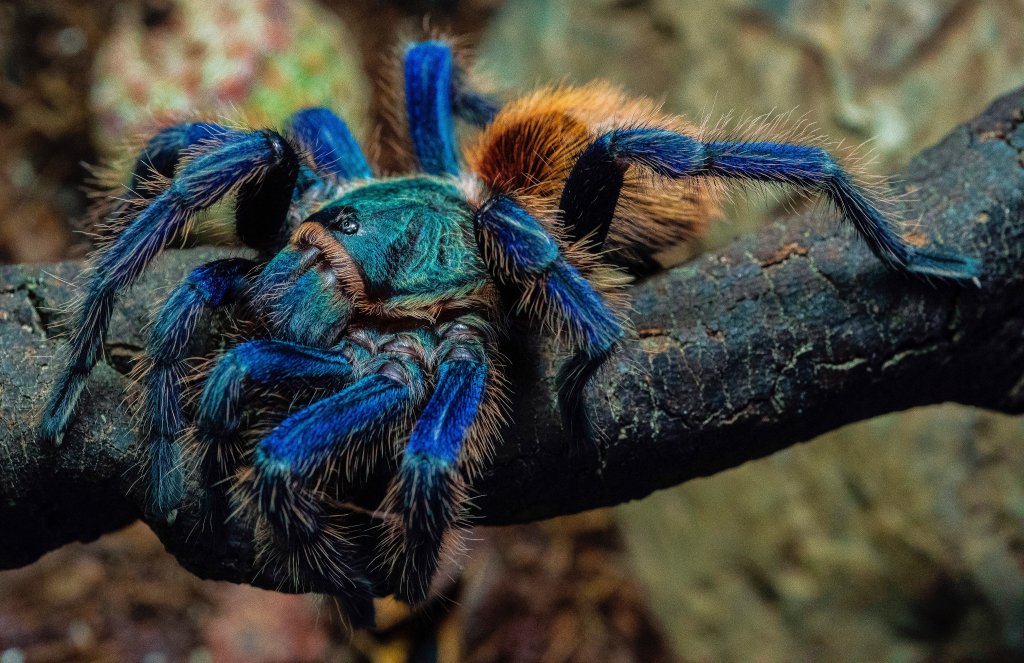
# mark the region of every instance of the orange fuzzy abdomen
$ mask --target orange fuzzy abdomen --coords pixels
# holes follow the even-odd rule
[[[596,83],[584,87],[544,89],[506,105],[467,153],[466,159],[472,169],[492,190],[517,196],[532,212],[540,217],[557,232],[557,221],[552,211],[557,209],[563,186],[579,154],[595,139],[603,133],[616,128],[659,127],[697,136],[697,129],[681,119],[665,114],[651,100],[630,98],[608,84]],[[651,254],[701,236],[708,222],[718,211],[714,187],[705,181],[673,180],[658,177],[632,165],[627,172],[608,238],[608,248],[617,249],[626,262],[637,256]]]

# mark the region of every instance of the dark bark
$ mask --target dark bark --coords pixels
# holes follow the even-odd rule
[[[496,456],[476,486],[479,523],[500,524],[535,520],[640,498],[654,490],[726,469],[863,418],[925,404],[952,401],[1013,413],[1024,411],[1024,274],[1024,93],[1022,89],[996,102],[988,111],[915,159],[900,176],[912,198],[907,216],[922,219],[915,236],[985,262],[981,287],[922,284],[887,272],[857,239],[824,209],[775,225],[722,251],[648,279],[632,288],[637,334],[588,388],[587,403],[603,439],[595,446],[568,439],[558,422],[551,376],[562,355],[544,343],[540,352],[513,352],[514,414]],[[95,537],[141,517],[147,520],[182,563],[200,576],[275,586],[273,574],[255,577],[251,522],[232,520],[225,538],[204,535],[194,503],[202,488],[190,483],[190,499],[172,525],[155,521],[141,510],[140,454],[123,401],[127,369],[144,342],[142,333],[155,302],[191,267],[217,253],[197,250],[169,253],[124,302],[115,319],[107,348],[111,364],[98,366],[71,433],[60,449],[41,448],[33,433],[50,379],[60,307],[72,299],[80,263],[0,269],[0,413],[5,429],[0,442],[0,568],[22,565],[65,543]]]

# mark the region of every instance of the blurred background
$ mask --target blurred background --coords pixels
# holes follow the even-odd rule
[[[1024,661],[1024,420],[943,405],[868,421],[733,470],[612,509],[523,527],[476,531],[465,571],[420,615],[383,603],[378,634],[347,633],[330,602],[199,580],[181,569],[143,525],[52,553],[28,568],[0,573],[0,663],[47,661],[472,661],[476,662],[799,661],[987,662]],[[478,54],[478,70],[500,91],[603,77],[695,118],[791,111],[812,121],[827,137],[872,153],[871,172],[891,173],[998,95],[1024,83],[1024,0],[722,0],[191,0],[15,1],[0,2],[0,262],[43,262],[83,256],[91,248],[83,230],[90,165],[118,155],[121,145],[161,121],[194,111],[226,112],[273,124],[303,105],[330,104],[378,149],[381,164],[393,160],[380,119],[380,68],[396,43],[438,29],[465,37]],[[757,197],[734,205],[710,242],[714,246],[779,214],[785,201]]]

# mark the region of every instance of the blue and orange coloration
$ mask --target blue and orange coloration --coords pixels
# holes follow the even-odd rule
[[[500,107],[468,87],[449,44],[435,40],[409,46],[403,58],[405,113],[416,165],[411,175],[378,179],[344,123],[327,109],[299,111],[282,130],[239,131],[204,122],[172,126],[151,139],[137,161],[126,201],[110,213],[116,229],[99,254],[41,425],[41,437],[57,445],[65,434],[86,379],[99,356],[116,299],[171,242],[187,233],[196,214],[231,195],[235,200],[235,234],[257,257],[219,260],[197,268],[167,298],[152,330],[143,382],[144,437],[150,448],[149,491],[154,512],[171,515],[182,500],[182,446],[194,452],[196,471],[213,493],[230,478],[236,507],[257,509],[269,556],[286,564],[297,589],[329,586],[343,599],[355,624],[372,622],[372,597],[392,590],[413,603],[426,597],[446,539],[461,520],[470,482],[498,434],[504,396],[499,349],[510,315],[520,314],[565,337],[572,352],[560,375],[560,400],[568,422],[586,427],[581,405],[585,382],[627,335],[621,292],[627,273],[651,270],[653,253],[699,236],[715,213],[723,184],[734,179],[786,184],[825,195],[854,227],[882,263],[898,272],[954,281],[977,279],[979,266],[971,259],[918,249],[904,240],[870,195],[825,151],[808,145],[703,140],[698,128],[604,84],[543,90]],[[354,464],[374,464],[384,458],[393,463],[392,487],[380,510],[393,528],[378,556],[395,562],[384,571],[356,549],[337,526],[349,489],[361,480]],[[240,331],[195,380],[188,361],[196,331],[213,310],[230,307]],[[456,117],[480,129],[465,151],[456,142]],[[186,399],[188,383],[199,384],[195,399]],[[290,398],[304,389],[313,395],[307,400]]]

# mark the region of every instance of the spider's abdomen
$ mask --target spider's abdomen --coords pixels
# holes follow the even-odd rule
[[[537,217],[550,216],[550,210],[557,209],[562,189],[577,158],[590,143],[607,131],[641,126],[660,127],[696,136],[697,128],[677,118],[663,113],[654,102],[641,98],[631,98],[609,84],[596,83],[577,88],[546,88],[506,105],[466,154],[466,161],[488,187],[499,192],[517,194]],[[608,239],[610,248],[618,249],[626,262],[638,253],[646,254],[701,236],[708,220],[717,214],[716,195],[713,186],[696,186],[692,181],[668,181],[628,169]]]

